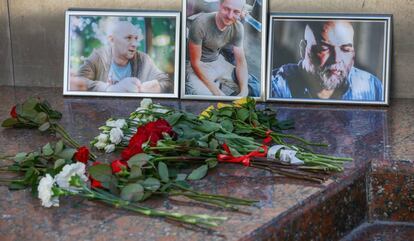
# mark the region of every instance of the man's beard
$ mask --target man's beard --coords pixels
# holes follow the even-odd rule
[[[316,75],[320,78],[321,82],[320,83],[322,89],[331,90],[338,88],[343,85],[355,61],[351,61],[347,66],[343,63],[339,63],[326,66],[325,66],[321,68],[316,66],[311,63],[308,66],[307,70],[312,73]]]
[[[319,71],[319,75],[321,79],[321,88],[329,90],[333,90],[341,86],[345,81],[348,75],[353,64],[353,63],[349,64],[349,66],[345,66],[345,64],[341,63],[337,63],[339,64],[335,64],[323,67],[324,68]]]

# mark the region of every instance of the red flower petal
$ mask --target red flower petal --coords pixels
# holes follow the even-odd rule
[[[89,159],[89,151],[87,147],[83,146],[78,149],[78,150],[74,155],[74,160],[81,162],[86,164]]]
[[[17,118],[18,117],[17,114],[16,110],[16,106],[13,106],[10,112],[10,116],[13,118]]]

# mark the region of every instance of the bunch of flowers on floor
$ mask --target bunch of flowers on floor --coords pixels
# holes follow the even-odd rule
[[[256,201],[198,192],[192,189],[187,180],[196,180],[201,178],[206,174],[206,170],[195,169],[188,175],[184,173],[171,173],[166,163],[162,162],[166,159],[174,159],[174,157],[162,157],[143,153],[131,156],[128,161],[120,160],[114,160],[109,164],[98,162],[90,163],[88,150],[85,146],[78,149],[66,147],[62,141],[53,144],[49,143],[36,151],[28,153],[18,153],[13,159],[11,165],[1,167],[0,171],[14,172],[20,174],[18,177],[8,178],[0,178],[0,182],[9,185],[10,189],[20,189],[31,187],[33,193],[37,195],[44,207],[58,207],[60,198],[67,196],[77,196],[98,201],[147,216],[161,217],[189,224],[208,226],[217,226],[227,217],[219,217],[202,214],[184,214],[177,212],[170,212],[146,207],[140,203],[154,195],[160,195],[170,197],[182,196],[197,201],[237,211],[240,205],[249,206],[255,203]],[[151,141],[151,137],[147,135],[146,141]]]
[[[201,160],[218,163],[238,163],[243,165],[266,170],[282,175],[319,182],[323,181],[328,177],[327,173],[331,171],[343,171],[343,163],[352,159],[318,154],[309,150],[313,146],[324,146],[325,144],[309,142],[297,136],[284,134],[283,130],[293,127],[291,121],[279,121],[276,117],[276,113],[268,109],[262,110],[257,110],[255,100],[251,98],[244,98],[229,104],[219,103],[215,106],[209,107],[198,115],[154,104],[149,99],[145,99],[141,102],[141,106],[126,119],[121,119],[125,124],[120,131],[118,143],[108,144],[116,146],[110,150],[122,149],[122,159],[128,159],[132,148],[133,154],[142,153],[154,153],[166,156],[176,155],[197,157],[199,160],[190,162],[199,164]],[[150,126],[162,129],[165,123],[169,124],[176,135],[172,138],[165,140],[150,141],[149,143],[135,143],[138,134],[143,132],[143,127]],[[100,145],[100,138],[107,133],[111,127],[107,125],[100,128],[103,132],[91,142],[95,146],[106,150],[109,148]],[[296,145],[286,141],[288,140],[296,141]]]
[[[155,104],[149,99],[143,99],[140,106],[126,118],[110,119],[99,129],[101,133],[91,142],[92,146],[107,153],[118,152],[118,158],[109,162],[99,162],[86,146],[81,146],[57,123],[61,117],[60,113],[52,109],[46,101],[31,99],[12,108],[9,119],[5,120],[1,126],[15,128],[28,127],[59,134],[63,139],[55,143],[48,143],[38,150],[28,153],[18,153],[13,158],[1,158],[13,162],[9,165],[0,167],[0,172],[11,172],[19,175],[0,179],[0,183],[7,184],[10,189],[21,189],[30,187],[45,207],[59,207],[59,200],[65,196],[78,196],[149,216],[161,217],[189,224],[208,226],[217,226],[227,218],[198,214],[185,214],[149,208],[143,205],[144,201],[154,196],[161,196],[170,198],[181,197],[231,210],[239,210],[240,206],[251,206],[257,201],[199,192],[191,188],[191,182],[202,179],[208,174],[208,170],[222,163],[229,163],[262,169],[285,176],[319,182],[325,181],[330,171],[342,171],[344,162],[351,159],[313,153],[310,149],[314,146],[321,146],[325,144],[311,143],[299,137],[282,133],[285,129],[293,128],[292,122],[277,120],[275,112],[268,109],[258,111],[254,98],[244,98],[229,104],[219,103],[215,106],[211,106],[198,115]]]

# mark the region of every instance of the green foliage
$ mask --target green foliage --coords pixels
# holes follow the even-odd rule
[[[203,178],[207,173],[208,169],[208,165],[203,165],[199,167],[191,172],[192,173],[188,176],[188,180],[199,180]]]

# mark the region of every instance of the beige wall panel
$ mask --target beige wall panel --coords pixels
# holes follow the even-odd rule
[[[15,75],[16,85],[55,86],[62,86],[63,59],[64,49],[64,11],[71,7],[94,8],[104,8],[168,10],[181,10],[181,1],[155,0],[120,0],[116,1],[102,0],[72,0],[38,0],[34,2],[29,0],[10,0],[12,35],[12,39],[14,47]],[[414,21],[412,14],[414,7],[414,0],[321,0],[270,0],[270,11],[281,12],[306,12],[310,13],[327,12],[354,13],[389,13],[394,15],[394,42],[393,65],[391,81],[391,97],[414,98],[414,84],[412,79],[414,75],[414,32],[412,28]]]
[[[5,85],[13,85],[12,71],[11,50],[10,46],[9,23],[7,7],[7,0],[0,0],[0,86]]]
[[[11,18],[12,38],[14,49],[13,53],[15,61],[15,81],[17,86],[48,86],[57,87],[63,85],[64,36],[64,12],[69,8],[95,8],[118,9],[181,10],[181,3],[177,1],[155,0],[119,0],[115,1],[111,0],[96,0],[92,1],[80,0],[38,0],[34,1],[28,0],[10,0]]]

